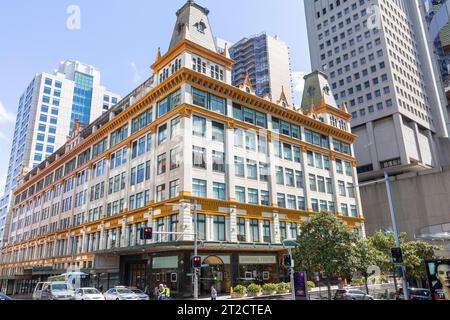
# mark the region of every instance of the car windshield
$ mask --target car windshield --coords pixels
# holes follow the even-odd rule
[[[88,289],[84,289],[84,293],[87,294],[97,294],[101,293],[97,290],[98,289],[92,288]]]
[[[142,294],[143,292],[141,290],[137,289],[130,289],[131,291],[138,294]]]
[[[411,294],[416,295],[425,296],[429,296],[430,294],[431,293],[427,290],[419,290],[421,289],[417,290],[418,289],[414,290],[411,290]]]
[[[133,292],[131,290],[127,289],[117,289],[117,292],[120,294],[132,294]]]
[[[51,287],[52,290],[55,291],[63,291],[72,290],[72,288],[67,284],[52,284]]]

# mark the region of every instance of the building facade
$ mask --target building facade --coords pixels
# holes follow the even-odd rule
[[[350,227],[364,237],[364,223],[357,185],[356,163],[352,145],[356,138],[350,131],[350,116],[344,107],[338,108],[324,74],[315,72],[305,78],[307,85],[313,88],[307,108],[300,110],[285,107],[286,99],[277,104],[257,96],[248,78],[239,88],[232,85],[232,60],[225,54],[217,53],[208,18],[209,10],[189,0],[177,13],[177,20],[168,52],[163,55],[159,52],[153,67],[152,85],[141,88],[87,128],[75,131],[66,145],[30,172],[23,175],[16,191],[8,245],[0,251],[0,288],[8,293],[27,292],[37,280],[59,273],[74,265],[89,274],[92,285],[106,289],[119,284],[144,288],[166,283],[176,297],[192,297],[192,276],[191,263],[194,247],[194,228],[193,205],[197,207],[198,217],[196,226],[202,263],[200,288],[201,294],[209,294],[211,285],[215,285],[219,293],[230,293],[230,287],[239,283],[287,281],[287,273],[282,264],[284,249],[282,240],[297,237],[299,225],[321,210],[333,211]],[[153,240],[140,240],[140,230],[148,226],[153,227]]]
[[[275,103],[284,91],[288,105],[293,105],[293,91],[289,47],[277,37],[273,37],[264,33],[259,35],[244,38],[229,48],[230,58],[236,62],[232,68],[232,84],[238,86],[244,83],[246,77],[248,76],[258,96],[263,97],[269,97]]]
[[[66,142],[76,120],[82,126],[86,126],[120,100],[119,95],[107,91],[105,87],[100,84],[100,72],[92,66],[75,61],[62,61],[54,74],[42,73],[35,76],[19,100],[15,128],[9,162],[7,177],[4,194],[0,201],[0,248],[3,244],[3,236],[8,220],[7,214],[10,207],[11,196],[17,184],[17,179],[24,169],[33,168],[43,161]]]
[[[430,44],[423,1],[419,0],[404,1],[400,0],[319,0],[317,1],[305,1],[305,5],[312,66],[326,73],[330,78],[331,87],[338,103],[347,102],[348,111],[352,114],[352,132],[359,137],[355,145],[355,151],[358,162],[359,180],[366,180],[380,177],[386,169],[391,175],[411,171],[417,171],[448,164],[448,120],[446,99],[441,89],[438,70],[432,58],[433,54]]]

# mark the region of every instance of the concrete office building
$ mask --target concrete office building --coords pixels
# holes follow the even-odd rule
[[[4,195],[0,200],[0,248],[3,244],[3,234],[8,222],[7,214],[11,204],[11,196],[17,184],[17,179],[23,170],[28,170],[35,167],[53,153],[66,142],[76,119],[80,126],[86,126],[120,100],[119,95],[109,92],[100,82],[100,72],[92,66],[75,61],[62,61],[55,73],[45,73],[37,74],[29,84],[20,98],[18,107],[15,127],[10,156]]]
[[[215,285],[219,293],[229,293],[231,286],[253,282],[276,282],[288,279],[287,272],[281,264],[286,251],[282,244],[283,239],[296,237],[300,223],[322,210],[333,211],[350,227],[364,237],[364,223],[357,185],[356,165],[352,145],[356,138],[350,131],[350,116],[345,109],[336,104],[325,75],[319,72],[308,75],[305,80],[312,93],[306,97],[301,111],[286,108],[285,97],[277,104],[257,96],[250,81],[245,81],[239,88],[232,85],[231,67],[233,62],[227,55],[218,53],[211,30],[207,9],[189,0],[177,13],[177,19],[168,51],[163,55],[159,52],[153,67],[153,85],[143,86],[85,129],[74,133],[71,139],[45,162],[21,177],[15,196],[11,226],[8,236],[8,246],[2,248],[0,264],[0,288],[8,293],[26,291],[37,281],[49,275],[62,273],[70,266],[74,265],[89,274],[92,285],[108,288],[118,284],[152,288],[164,282],[175,297],[192,297],[193,203],[198,203],[198,218],[199,254],[202,258],[200,289],[202,295],[209,295],[211,285]],[[140,240],[140,229],[151,225],[155,233],[152,240]],[[157,234],[157,232],[177,232],[181,234]]]
[[[244,38],[232,46],[229,50],[231,59],[235,61],[232,71],[232,84],[236,86],[243,84],[247,76],[248,76],[255,89],[257,95],[261,97],[268,97],[272,102],[277,102],[283,91],[289,106],[293,106],[293,90],[289,49],[288,45],[277,37],[273,37],[264,33],[262,34]]]
[[[362,181],[380,177],[386,169],[391,174],[398,174],[411,171],[418,171],[447,164],[450,160],[448,152],[448,120],[446,99],[438,84],[440,80],[430,44],[422,1],[416,0],[317,0],[305,2],[307,24],[312,66],[329,75],[332,89],[338,103],[347,102],[348,109],[352,116],[352,131],[358,138],[354,148],[358,162],[359,179]]]

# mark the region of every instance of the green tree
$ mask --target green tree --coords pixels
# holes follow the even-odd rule
[[[429,244],[423,241],[406,241],[406,233],[400,233],[400,241],[407,273],[408,280],[416,282],[426,278],[426,273],[424,265],[425,260],[436,258],[435,251],[440,249],[440,247]],[[373,251],[372,256],[374,265],[379,266],[382,271],[393,271],[393,266],[391,258],[391,248],[396,246],[395,239],[393,234],[388,234],[379,230],[373,236],[366,238]]]
[[[299,271],[305,271],[311,274],[318,271],[322,273],[326,280],[328,291],[328,298],[331,299],[331,277],[338,275],[347,276],[351,274],[356,270],[357,258],[355,251],[357,239],[357,234],[344,225],[342,221],[334,214],[326,212],[321,212],[306,222],[302,223],[297,241],[298,245],[293,254],[296,262],[296,269]]]
[[[426,278],[425,260],[437,259],[435,252],[441,248],[422,241],[410,241],[402,244],[401,248],[402,247],[406,269],[407,277],[410,282],[419,282]]]

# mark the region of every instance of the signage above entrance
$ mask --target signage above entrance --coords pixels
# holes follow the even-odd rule
[[[242,264],[276,264],[276,256],[241,256],[243,255],[239,256],[239,263]]]

